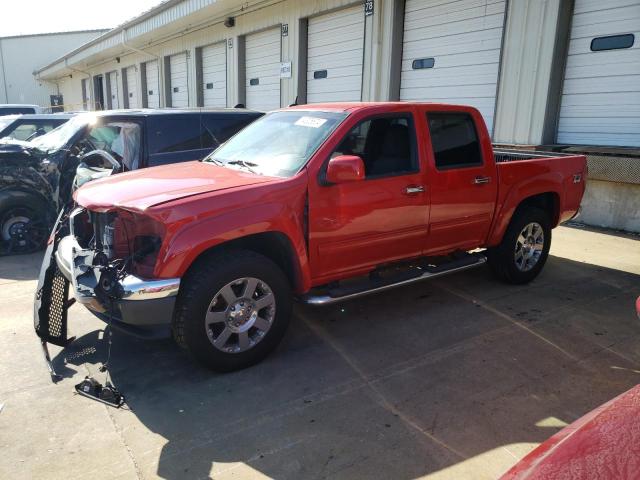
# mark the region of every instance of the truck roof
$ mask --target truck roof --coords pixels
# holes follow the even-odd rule
[[[219,113],[224,114],[228,113],[243,114],[261,114],[262,112],[240,108],[204,108],[182,109],[170,108],[152,109],[148,109],[130,109],[108,110],[89,112],[94,114],[97,116],[108,116],[112,115],[135,116],[141,117],[143,116],[166,115],[186,114],[209,113]]]
[[[438,108],[449,108],[453,107],[468,108],[475,108],[468,105],[459,105],[447,103],[429,102],[390,101],[382,102],[336,102],[326,103],[304,104],[288,107],[291,109],[342,112],[352,112],[357,110],[374,109],[382,107],[393,108],[401,108],[406,106],[425,105],[429,105]]]

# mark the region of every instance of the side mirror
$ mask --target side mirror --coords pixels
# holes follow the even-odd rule
[[[78,158],[79,163],[76,169],[76,174],[73,180],[72,190],[74,191],[84,184],[90,181],[109,176],[114,173],[117,173],[120,169],[120,164],[114,157],[104,150],[93,150],[83,155]]]
[[[82,163],[89,163],[86,161],[92,157],[99,157],[114,170],[114,172],[120,169],[120,164],[112,155],[107,152],[103,150],[97,149],[99,150],[93,150],[86,153],[79,157],[78,161]]]
[[[330,183],[337,184],[363,180],[365,177],[365,170],[363,161],[361,157],[353,155],[341,155],[330,159],[326,173],[326,180]]]

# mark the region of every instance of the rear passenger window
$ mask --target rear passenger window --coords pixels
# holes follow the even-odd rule
[[[201,138],[202,148],[216,148],[221,144],[225,142],[236,133],[252,122],[257,119],[261,115],[239,114],[202,114],[202,140]]]
[[[147,122],[148,128],[148,136],[149,152],[151,155],[156,154],[201,149],[201,135],[199,115],[168,114],[170,115],[150,115]]]
[[[483,162],[474,122],[471,116],[465,113],[428,113],[427,115],[432,145],[437,169],[443,170],[447,169],[480,166]]]

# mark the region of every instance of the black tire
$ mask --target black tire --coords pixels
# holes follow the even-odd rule
[[[541,271],[548,257],[552,235],[549,215],[544,210],[533,207],[524,207],[516,211],[499,246],[488,249],[488,262],[492,271],[497,278],[507,283],[514,284],[523,284],[531,282]],[[517,262],[521,262],[521,257],[517,257],[517,246],[519,237],[524,228],[533,223],[542,227],[543,242],[541,251],[536,261],[529,269],[525,270],[519,267]]]
[[[6,199],[0,203],[0,255],[26,254],[36,252],[44,248],[49,232],[49,224],[47,212],[35,201],[27,202],[23,197]]]
[[[254,252],[245,250],[228,250],[208,255],[198,261],[188,272],[183,279],[177,301],[173,324],[173,335],[178,345],[185,348],[202,364],[215,371],[226,372],[242,369],[258,363],[274,350],[284,336],[291,317],[292,305],[291,289],[287,278],[280,268],[272,261],[264,256]],[[233,352],[223,351],[213,344],[215,334],[212,330],[213,326],[206,326],[205,319],[211,307],[210,303],[219,297],[220,291],[232,281],[251,277],[265,283],[275,299],[274,309],[276,313],[271,316],[270,328],[254,343],[250,336],[252,346],[248,350]],[[260,330],[249,330],[256,338]],[[239,348],[239,333],[233,333],[231,339],[236,334]],[[222,323],[224,330],[228,323]]]

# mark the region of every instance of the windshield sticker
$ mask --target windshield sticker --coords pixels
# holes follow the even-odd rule
[[[322,126],[327,120],[322,118],[318,118],[305,116],[298,119],[295,123],[295,125],[313,128],[318,128]]]

